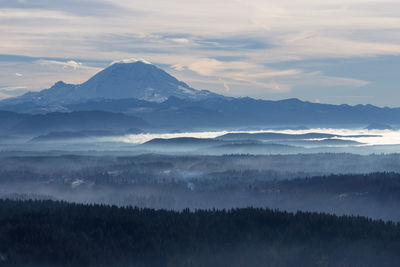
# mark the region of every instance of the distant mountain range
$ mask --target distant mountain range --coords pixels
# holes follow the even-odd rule
[[[370,105],[336,105],[320,104],[301,101],[297,99],[289,99],[278,101],[258,100],[250,98],[236,98],[219,95],[206,90],[196,90],[153,65],[142,61],[130,63],[116,63],[103,70],[84,83],[75,85],[58,82],[50,88],[37,92],[30,92],[21,96],[0,101],[0,110],[21,113],[25,114],[5,113],[0,114],[0,125],[6,125],[6,128],[17,132],[30,131],[45,133],[48,129],[65,131],[86,130],[121,130],[121,125],[113,128],[110,120],[107,126],[103,126],[93,112],[103,112],[101,116],[108,118],[116,117],[118,122],[142,119],[160,130],[192,130],[232,128],[292,126],[305,125],[309,127],[364,127],[372,123],[387,124],[395,126],[400,125],[400,108],[381,108]],[[84,117],[80,112],[92,112],[93,118]],[[68,116],[74,117],[75,122],[74,126],[66,120]],[[135,125],[128,128],[140,128]],[[15,124],[14,120],[19,121],[19,125]],[[48,128],[50,121],[53,126]],[[43,114],[33,116],[28,114]],[[25,117],[27,121],[19,119]]]
[[[381,123],[371,123],[371,124],[364,128],[364,129],[371,130],[394,130],[392,129],[394,128],[389,125]]]
[[[387,124],[394,125],[400,125],[400,108],[381,108],[370,105],[356,105],[358,106],[320,104],[301,101],[297,99],[289,99],[277,101],[259,100],[248,98],[226,98],[222,97],[197,100],[170,97],[169,99],[161,103],[133,99],[111,100],[96,100],[64,106],[70,111],[99,110],[99,109],[111,112],[120,112],[140,117],[155,125],[172,129],[182,129],[193,128],[202,129],[230,127],[235,129],[258,126],[262,127],[291,126],[305,125],[309,127],[363,127],[377,121]]]
[[[45,114],[38,114],[34,115],[30,114],[21,114],[10,112],[0,111],[0,134],[12,134],[22,136],[42,135],[45,134],[58,131],[91,131],[92,135],[97,131],[129,131],[129,129],[148,129],[152,127],[145,121],[139,118],[133,116],[129,116],[121,113],[114,113],[102,111],[83,111],[66,113],[56,112]]]

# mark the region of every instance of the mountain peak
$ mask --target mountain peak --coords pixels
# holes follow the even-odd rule
[[[79,86],[83,90],[78,90],[83,98],[105,98],[114,99],[133,98],[150,101],[159,102],[165,101],[170,97],[186,98],[195,99],[217,95],[207,91],[200,91],[192,88],[185,83],[177,79],[163,70],[142,60],[131,59],[120,62],[116,62],[105,69],[98,73],[86,82]]]
[[[119,63],[127,64],[132,63],[136,63],[138,62],[146,64],[151,65],[152,63],[144,59],[128,58],[129,59],[114,60],[110,65],[116,64]]]
[[[62,81],[59,81],[55,83],[54,86],[62,86],[66,84]]]
[[[197,100],[209,97],[217,97],[219,95],[203,90],[197,90],[192,88],[188,85],[147,61],[142,59],[136,59],[132,58],[114,61],[111,65],[99,72],[84,83],[76,85],[68,84],[61,81],[58,82],[50,88],[36,93],[28,93],[24,95],[13,99],[11,102],[31,102],[56,105],[61,104],[76,103],[96,99],[133,99],[131,98],[156,102],[162,102],[166,100],[170,97],[175,97],[185,99],[192,99]]]

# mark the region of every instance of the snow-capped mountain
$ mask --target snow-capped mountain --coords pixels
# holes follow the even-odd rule
[[[207,90],[197,90],[192,88],[185,83],[178,80],[163,70],[145,61],[139,60],[124,60],[114,62],[108,67],[95,75],[87,81],[79,85],[67,84],[61,81],[58,82],[50,88],[37,92],[30,92],[18,97],[2,101],[1,105],[31,103],[37,105],[58,105],[81,102],[93,99],[123,99],[132,98],[156,102],[161,102],[166,100],[170,97],[176,97],[184,99],[200,100],[205,98],[219,96]]]

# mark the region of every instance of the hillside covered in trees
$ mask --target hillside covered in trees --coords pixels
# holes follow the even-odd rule
[[[329,215],[299,212],[295,214],[264,209],[202,210],[193,211],[185,210],[180,212],[172,211],[97,205],[69,204],[64,202],[40,201],[22,201],[0,200],[0,266],[397,266],[400,261],[400,225],[388,222],[376,221],[360,217],[340,217]]]

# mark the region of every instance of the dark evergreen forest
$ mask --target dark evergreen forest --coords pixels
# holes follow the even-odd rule
[[[361,217],[338,216],[303,212],[291,213],[252,208],[221,210],[172,211],[98,205],[73,204],[64,202],[44,201],[22,201],[0,200],[0,266],[398,266],[400,262],[400,225],[391,222],[375,221]]]

